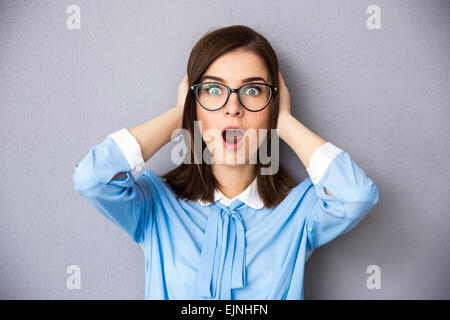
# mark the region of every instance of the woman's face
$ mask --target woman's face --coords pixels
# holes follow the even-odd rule
[[[213,162],[230,165],[240,165],[249,163],[250,156],[254,157],[251,163],[256,163],[256,153],[265,136],[265,131],[260,133],[260,129],[265,129],[269,132],[269,116],[273,99],[269,105],[260,112],[252,112],[247,110],[240,104],[236,93],[232,93],[224,107],[215,111],[207,111],[196,101],[197,120],[201,122],[201,128],[202,136],[213,158]],[[222,83],[233,89],[237,88],[246,83],[255,82],[271,84],[269,75],[262,59],[250,50],[238,49],[221,56],[212,63],[201,78],[200,83],[212,81]],[[228,131],[229,144],[224,140],[223,131],[227,126],[235,126],[243,130],[244,136],[237,144],[233,144],[234,140],[233,131]],[[245,80],[250,78],[258,78],[260,79]],[[220,92],[215,90],[214,94]]]

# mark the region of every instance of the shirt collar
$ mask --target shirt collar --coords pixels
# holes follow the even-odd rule
[[[244,203],[249,206],[255,209],[260,209],[264,207],[264,204],[259,195],[257,184],[257,178],[256,176],[252,183],[242,192],[238,195],[231,199],[225,196],[219,189],[215,189],[214,196],[214,202],[219,201],[224,204],[228,206],[231,202],[237,198]],[[199,199],[199,203],[203,206],[207,206],[213,203],[205,202]]]

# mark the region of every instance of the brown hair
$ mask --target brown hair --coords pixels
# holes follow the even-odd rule
[[[199,40],[193,48],[188,61],[187,71],[189,86],[197,83],[206,70],[217,58],[226,53],[241,48],[247,49],[257,54],[265,63],[274,86],[279,86],[278,69],[278,59],[273,49],[267,39],[249,27],[242,25],[234,25],[210,31]],[[161,176],[175,193],[177,197],[193,201],[200,200],[210,202],[214,202],[214,192],[220,185],[213,175],[211,166],[204,161],[200,163],[183,163],[174,169]],[[259,194],[266,208],[272,208],[279,204],[296,184],[288,172],[279,164],[277,173],[272,175],[260,175],[260,167],[270,167],[272,161],[265,165],[261,164],[258,154],[256,164],[257,183]],[[203,150],[207,149],[206,144],[202,139],[201,154],[195,154],[194,141],[194,130],[198,130],[193,121],[197,120],[195,95],[192,90],[189,90],[186,97],[182,123],[182,128],[188,130],[191,140],[185,139],[186,144],[191,145],[190,154],[186,155],[192,159],[202,159]],[[275,94],[269,107],[273,109],[270,113],[268,133],[266,137],[267,145],[267,155],[271,155],[270,129],[275,129],[277,124],[279,105],[279,95]]]

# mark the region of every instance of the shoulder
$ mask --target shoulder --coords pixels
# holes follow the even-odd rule
[[[283,200],[277,207],[283,210],[295,211],[304,201],[308,202],[311,197],[311,192],[313,192],[314,186],[310,177],[307,177],[290,190],[286,196]]]
[[[309,176],[299,183],[293,188],[291,189],[286,197],[286,199],[290,198],[292,200],[298,200],[302,198],[308,194],[314,187],[314,185],[310,177]]]
[[[199,209],[200,211],[209,210],[206,206],[201,205],[199,201],[187,201],[181,198],[177,197],[176,193],[171,189],[166,180],[156,173],[154,170],[147,168],[142,173],[138,180],[143,187],[150,189],[150,192],[154,208],[159,208],[163,211],[165,215],[178,216],[183,215],[187,212],[189,212],[190,216],[194,216],[197,211],[195,208]]]
[[[176,199],[175,195],[168,185],[166,181],[153,170],[149,168],[146,168],[138,179],[138,181],[141,181],[141,184],[145,184],[146,187],[151,189],[150,192],[153,196],[157,196],[161,198],[168,198],[172,200]]]

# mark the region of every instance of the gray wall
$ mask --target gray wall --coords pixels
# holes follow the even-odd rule
[[[379,202],[367,217],[353,230],[315,251],[306,264],[305,299],[450,299],[449,173],[448,161],[450,107],[449,73],[450,1],[277,1],[92,1],[2,1],[0,5],[0,136],[1,140],[0,221],[0,299],[144,299],[144,259],[141,249],[127,235],[104,218],[74,190],[71,178],[75,163],[84,157],[91,146],[100,142],[111,132],[149,120],[174,106],[178,84],[185,72],[188,56],[193,45],[209,29],[235,24],[247,24],[265,35],[275,48],[291,97],[293,114],[308,127],[347,152],[377,185],[380,192]],[[299,182],[308,177],[305,168],[290,148],[282,142],[281,148],[283,163]],[[164,147],[146,164],[158,173],[163,173],[176,166],[167,161],[172,143]],[[73,3],[81,7],[81,30],[68,30],[66,8]],[[366,8],[374,3],[381,8],[381,29],[368,30]],[[74,264],[81,268],[81,289],[68,290],[66,268]],[[381,289],[369,289],[366,284],[369,265],[378,265],[381,271]]]

